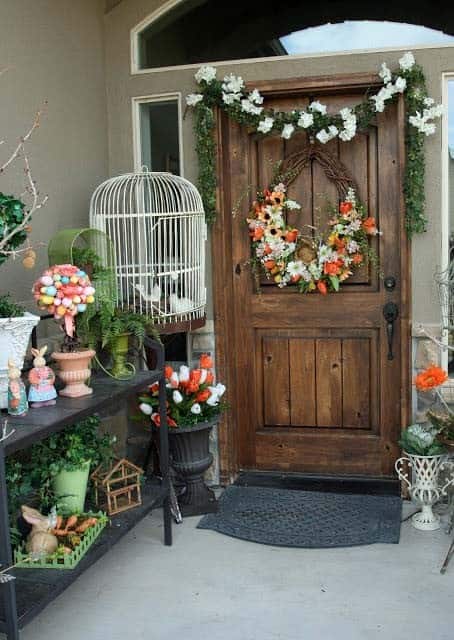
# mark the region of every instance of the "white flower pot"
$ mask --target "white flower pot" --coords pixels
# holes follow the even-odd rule
[[[404,452],[405,456],[396,461],[395,466],[399,479],[404,481],[409,488],[409,492],[413,501],[422,507],[420,512],[416,513],[412,518],[412,524],[416,529],[428,531],[432,531],[440,528],[440,519],[438,515],[434,514],[432,508],[446,492],[447,488],[454,482],[453,474],[442,488],[439,484],[439,472],[448,465],[452,470],[452,465],[445,454],[430,456],[418,456]],[[407,464],[411,471],[411,483],[408,477]]]
[[[8,383],[8,360],[11,359],[19,369],[22,369],[28,344],[32,330],[38,323],[40,317],[26,312],[23,316],[8,318],[0,318],[0,408],[6,408],[8,405],[7,395]]]

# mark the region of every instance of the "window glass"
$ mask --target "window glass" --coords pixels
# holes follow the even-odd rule
[[[402,22],[379,21],[391,13],[386,9],[387,2],[371,11],[364,2],[364,15],[374,15],[375,20],[349,20],[350,14],[348,3],[339,3],[336,12],[336,23],[317,25],[317,16],[308,12],[306,3],[289,0],[281,0],[267,4],[260,0],[249,0],[245,2],[220,2],[216,0],[185,0],[140,31],[138,38],[138,68],[144,69],[209,62],[264,57],[388,47],[408,47],[427,44],[440,44],[454,42],[454,37],[436,29],[403,22],[408,17],[404,10],[391,12]],[[436,16],[425,16],[424,20],[436,22]]]
[[[151,171],[164,171],[179,175],[181,171],[181,164],[179,138],[179,114],[178,103],[176,99],[140,103],[140,142],[141,156],[140,161],[142,166],[146,166]]]

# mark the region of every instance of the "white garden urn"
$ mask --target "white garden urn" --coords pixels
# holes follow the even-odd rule
[[[412,455],[405,452],[405,455],[396,461],[395,468],[399,478],[407,484],[411,498],[416,504],[421,506],[421,511],[412,516],[412,524],[417,529],[425,531],[432,531],[440,528],[440,517],[434,513],[432,508],[446,492],[447,488],[454,483],[453,465],[445,454],[429,456]],[[439,485],[439,473],[445,468],[450,468],[449,480],[442,486]],[[409,478],[408,467],[411,471],[411,482]]]
[[[8,407],[8,360],[12,360],[19,369],[22,369],[27,348],[31,333],[34,327],[38,324],[40,317],[26,312],[23,316],[7,318],[0,318],[0,409]]]

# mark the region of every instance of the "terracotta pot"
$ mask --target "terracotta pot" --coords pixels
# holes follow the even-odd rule
[[[93,350],[86,350],[67,353],[59,352],[54,352],[51,357],[58,363],[59,367],[58,375],[66,385],[63,389],[59,391],[60,395],[74,398],[92,394],[93,390],[85,384],[86,380],[90,377],[91,373],[89,366],[91,359],[97,353]]]

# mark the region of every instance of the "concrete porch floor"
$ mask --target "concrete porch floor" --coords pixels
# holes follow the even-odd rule
[[[159,512],[155,512],[144,520],[109,553],[90,569],[23,631],[22,640],[127,640],[166,640],[170,638],[189,640],[351,640],[397,639],[402,640],[450,640],[454,634],[454,558],[445,576],[438,572],[451,540],[443,530],[425,533],[416,531],[408,521],[403,524],[400,545],[375,545],[351,548],[315,550],[268,547],[231,538],[209,531],[196,530],[199,517],[187,518],[182,525],[174,525],[174,546],[169,548],[162,545],[162,524]],[[413,505],[404,504],[404,516],[414,511]]]

